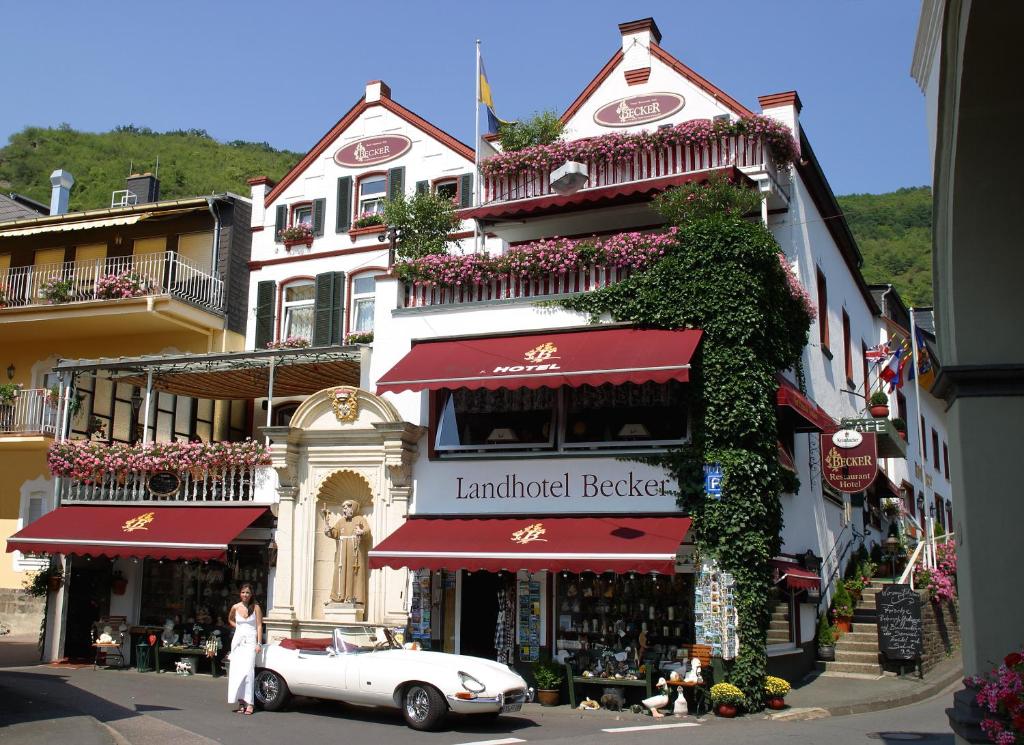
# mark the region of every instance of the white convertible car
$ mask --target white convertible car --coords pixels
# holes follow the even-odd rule
[[[282,708],[292,694],[347,702],[352,704],[400,708],[408,725],[414,729],[425,730],[435,728],[448,712],[494,716],[519,710],[532,696],[524,679],[506,666],[487,659],[443,653],[403,649],[385,626],[371,624],[352,624],[335,628],[330,639],[288,639],[264,647],[256,662],[255,697],[265,710],[273,711]]]

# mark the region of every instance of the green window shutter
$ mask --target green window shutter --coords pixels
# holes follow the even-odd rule
[[[312,201],[312,212],[313,234],[316,236],[322,236],[324,233],[324,216],[326,200],[321,198]]]
[[[469,207],[473,205],[473,186],[474,178],[473,173],[466,173],[461,175],[460,180],[460,206],[463,208]]]
[[[338,177],[337,184],[337,202],[336,225],[336,232],[344,232],[348,231],[351,225],[352,213],[351,201],[352,197],[352,179],[350,176]]]
[[[275,281],[259,281],[257,285],[256,323],[255,340],[254,345],[256,349],[264,349],[269,342],[273,341],[274,335],[275,305],[276,285]]]
[[[388,199],[395,199],[399,196],[404,196],[404,181],[405,167],[397,167],[389,170],[387,181],[387,193]]]
[[[278,205],[276,208],[275,223],[275,230],[274,239],[277,243],[282,241],[281,232],[287,227],[288,209],[287,205]]]
[[[344,324],[345,272],[329,272],[316,275],[315,286],[314,323],[312,345],[317,346],[341,345]]]
[[[425,180],[417,181],[415,185],[415,193],[418,194],[425,193],[429,192],[429,181]]]

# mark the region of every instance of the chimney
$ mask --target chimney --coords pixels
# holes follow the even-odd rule
[[[367,103],[371,103],[378,102],[382,99],[391,99],[391,92],[390,88],[384,81],[377,80],[367,82],[365,94],[365,99]]]
[[[50,179],[52,185],[50,209],[49,215],[62,215],[68,212],[69,199],[70,191],[74,184],[75,180],[72,174],[62,169],[57,169],[51,173]]]
[[[126,188],[136,196],[136,204],[151,203],[159,200],[160,185],[159,179],[149,172],[142,174],[133,174],[127,177],[126,182]]]
[[[801,129],[799,118],[802,107],[802,103],[796,91],[785,92],[759,96],[758,100],[762,110],[762,115],[781,122],[790,128],[797,145],[797,150],[799,155]]]
[[[623,69],[628,71],[645,69],[650,67],[650,45],[659,45],[661,38],[661,33],[652,17],[618,24],[622,40],[623,62]]]

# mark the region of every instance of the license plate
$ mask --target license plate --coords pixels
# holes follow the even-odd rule
[[[506,704],[502,706],[501,711],[503,713],[517,712],[521,711],[522,707],[522,703],[513,703],[511,704]]]

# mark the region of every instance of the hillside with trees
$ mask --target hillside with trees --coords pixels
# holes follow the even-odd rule
[[[82,210],[110,207],[111,192],[124,188],[125,178],[130,172],[154,172],[158,159],[162,200],[229,191],[246,196],[250,193],[246,180],[259,174],[279,179],[303,154],[273,149],[269,144],[238,141],[223,143],[216,141],[200,128],[159,133],[141,126],[127,125],[105,133],[79,132],[67,125],[54,128],[29,127],[11,136],[8,144],[0,150],[0,192],[14,191],[48,205],[51,188],[49,176],[54,169],[62,168],[71,172],[77,181],[70,195],[70,210]]]
[[[0,192],[15,191],[48,205],[50,192],[49,174],[56,168],[68,169],[76,178],[70,205],[72,211],[108,207],[112,191],[124,188],[124,178],[131,172],[155,171],[158,157],[162,199],[171,199],[227,191],[248,195],[247,179],[261,174],[278,180],[303,154],[276,149],[267,144],[241,141],[218,142],[201,128],[160,133],[130,124],[105,133],[79,132],[64,124],[54,128],[28,127],[11,137],[8,145],[0,150]],[[838,198],[865,258],[863,271],[869,283],[893,283],[909,305],[931,305],[931,190],[925,186],[881,194],[854,194]]]

